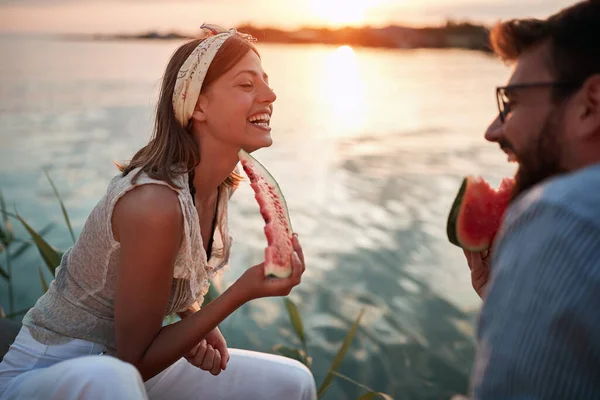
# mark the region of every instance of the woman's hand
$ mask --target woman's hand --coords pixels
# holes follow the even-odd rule
[[[470,268],[472,285],[479,297],[483,299],[486,291],[489,278],[490,269],[489,268],[489,263],[491,255],[491,251],[485,250],[482,252],[474,252],[463,250],[466,257],[469,268]]]
[[[264,263],[256,265],[248,269],[235,283],[243,293],[243,297],[248,301],[257,298],[279,296],[287,296],[293,288],[301,282],[301,277],[305,270],[304,256],[302,248],[299,242],[297,234],[293,234],[293,245],[294,251],[291,257],[292,272],[290,276],[286,278],[273,278],[265,276],[264,269]]]
[[[209,372],[214,375],[219,375],[222,370],[225,370],[230,357],[225,339],[218,328],[216,328],[212,331],[185,356],[188,362],[201,369]]]

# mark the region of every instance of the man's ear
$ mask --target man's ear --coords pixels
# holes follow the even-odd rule
[[[580,138],[585,139],[591,138],[593,135],[600,134],[600,75],[596,74],[587,79],[581,89],[581,96],[578,100],[577,115],[577,131],[576,133]]]
[[[198,122],[202,122],[206,121],[206,112],[208,105],[208,99],[205,95],[201,94],[198,98],[195,109],[194,110],[191,117],[194,120]]]

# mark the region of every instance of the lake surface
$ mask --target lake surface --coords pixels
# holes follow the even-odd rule
[[[307,268],[302,284],[291,293],[304,320],[317,383],[321,382],[347,330],[362,308],[366,313],[341,373],[398,399],[444,399],[467,390],[473,354],[473,328],[480,302],[470,286],[469,273],[461,251],[447,242],[445,231],[446,216],[464,174],[482,174],[494,183],[515,171],[498,147],[483,140],[483,133],[496,112],[494,87],[505,83],[510,70],[498,60],[483,53],[458,50],[385,50],[313,45],[279,45],[259,44],[263,65],[278,96],[272,121],[274,146],[254,153],[278,180],[287,200],[294,229],[298,232],[306,254]],[[57,225],[46,237],[54,246],[66,250],[71,244],[58,204],[41,169],[48,168],[64,200],[77,233],[117,171],[111,162],[128,160],[149,138],[161,74],[178,41],[88,42],[29,37],[0,36],[0,186],[10,210],[16,210],[38,230],[51,221]],[[258,300],[244,306],[221,326],[230,346],[270,351],[275,344],[297,345],[280,298]],[[230,266],[220,286],[228,286],[249,266],[262,261],[265,242],[262,220],[249,185],[244,184],[230,201],[230,229],[235,241]],[[13,265],[17,310],[31,306],[42,293],[37,267],[43,263],[35,251],[29,251]],[[354,399],[363,391],[338,379],[325,398]],[[7,286],[0,282],[0,304],[7,308]],[[17,234],[26,239],[24,231],[16,226]]]

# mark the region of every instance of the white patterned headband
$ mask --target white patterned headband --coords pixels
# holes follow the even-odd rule
[[[250,35],[241,33],[233,29],[226,30],[216,25],[212,25],[202,24],[201,29],[206,37],[192,52],[180,68],[177,78],[173,95],[173,107],[176,118],[183,128],[187,127],[189,121],[193,113],[198,98],[200,94],[205,77],[212,62],[218,51],[225,41],[233,36],[237,36],[250,41],[257,41]]]

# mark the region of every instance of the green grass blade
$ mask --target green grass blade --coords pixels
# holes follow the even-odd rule
[[[2,193],[0,190],[0,212],[2,215],[3,226],[0,226],[0,242],[4,248],[9,246],[14,239],[13,229],[12,228],[11,221],[8,219],[9,215],[6,211],[6,208],[4,198]]]
[[[392,397],[384,393],[378,392],[372,389],[365,385],[360,383],[349,377],[337,372],[333,372],[335,376],[347,381],[369,392],[359,398],[359,400],[367,399],[367,400],[375,398],[381,398],[385,400],[393,400]]]
[[[71,236],[74,244],[76,240],[75,237],[69,217],[62,199],[56,187],[47,170],[44,169],[44,173],[52,188],[58,200],[67,226]]]
[[[368,392],[358,398],[357,400],[370,400],[374,399],[378,397],[378,394],[374,392]]]
[[[8,281],[10,280],[10,276],[9,275],[4,269],[1,265],[0,267],[0,275]]]
[[[355,336],[359,326],[360,322],[364,313],[362,309],[357,318],[348,332],[329,369],[328,373],[322,383],[318,391],[318,397],[322,396],[330,385],[335,376],[333,372],[336,372],[346,355]]]
[[[6,207],[4,198],[2,193],[0,190],[0,211],[2,214],[2,218],[5,225],[7,224],[8,220],[8,215],[6,211]]]
[[[394,399],[390,396],[386,394],[379,392],[370,392],[361,396],[358,400],[369,400],[377,398],[388,400],[392,400]]]
[[[2,252],[14,242],[15,238],[15,237],[12,231],[12,227],[9,220],[9,222],[4,227],[0,226],[0,252]]]
[[[33,243],[34,242],[27,240],[29,241],[24,241],[15,251],[11,253],[11,258],[15,259],[21,256]],[[53,223],[49,223],[38,232],[38,234],[42,237],[48,233],[53,229],[54,225]]]
[[[303,323],[300,315],[298,311],[297,307],[293,301],[288,298],[283,298],[288,314],[289,318],[296,334],[306,349],[306,341],[304,331]]]
[[[41,284],[44,292],[45,294],[48,290],[48,285],[44,277],[43,272],[40,266],[38,264],[38,268]]]
[[[53,248],[21,217],[17,213],[17,217],[31,236],[38,249],[43,260],[54,277],[55,271],[59,265],[61,260],[60,254]]]
[[[11,217],[17,219],[17,216],[14,214],[7,211],[2,211],[0,208],[0,213],[2,213],[4,217]]]
[[[317,399],[321,399],[322,397],[333,384],[333,379],[328,385],[324,387],[322,386],[320,387],[317,395]]]

